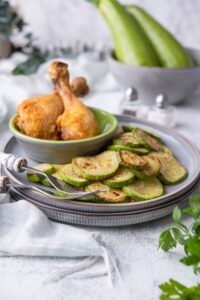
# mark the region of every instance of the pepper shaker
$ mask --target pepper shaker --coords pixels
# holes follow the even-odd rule
[[[145,117],[147,114],[147,107],[144,105],[143,105],[141,100],[139,99],[137,90],[135,89],[136,88],[130,87],[125,91],[125,93],[121,101],[120,100],[119,109],[121,114],[134,117],[141,118]]]
[[[165,94],[161,94],[156,97],[154,106],[151,107],[148,114],[148,120],[151,121],[170,127],[176,126],[175,125],[175,107],[169,104],[169,99],[167,95]]]

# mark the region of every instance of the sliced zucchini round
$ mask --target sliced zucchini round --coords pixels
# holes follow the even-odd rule
[[[171,150],[172,149],[170,149],[166,146],[163,147],[163,152],[164,152],[172,156],[173,156],[173,154]]]
[[[143,168],[142,173],[146,176],[157,176],[159,172],[160,168],[160,163],[158,159],[154,156],[150,154],[150,155],[143,156],[143,157],[147,162],[146,166]]]
[[[39,164],[33,167],[36,169],[42,171],[50,175],[54,173],[55,171],[55,169],[53,165],[51,164]],[[45,177],[42,175],[29,172],[27,172],[27,176],[29,181],[31,182],[38,183],[42,183],[42,182]]]
[[[73,170],[72,164],[67,164],[59,171],[60,177],[66,182],[72,185],[80,187],[88,185],[90,182],[90,181],[76,174]]]
[[[36,174],[30,173],[32,174],[28,173],[27,172],[27,177],[30,182],[35,183],[40,183],[42,179],[42,176],[38,174]]]
[[[149,153],[150,151],[148,149],[140,147],[136,148],[135,148],[128,146],[120,145],[114,144],[116,145],[110,145],[108,148],[108,150],[117,151],[123,150],[127,150],[127,151],[135,153],[140,155],[144,155]]]
[[[93,202],[95,201],[96,203],[97,197],[96,199],[95,195],[90,195],[92,196],[83,197],[72,200],[75,201],[80,201],[89,202]],[[57,197],[68,198],[68,196],[64,193],[58,190],[54,190],[56,191],[52,194]]]
[[[60,170],[61,170],[63,166],[62,164],[62,167],[56,169],[58,170],[54,173],[52,174],[51,175],[59,179],[63,179],[62,178],[60,174]],[[48,186],[52,186],[52,185],[47,178],[44,177],[41,182],[42,185]]]
[[[73,170],[76,174],[86,179],[91,180],[99,180],[108,178],[112,176],[117,170],[119,166],[119,161],[120,161],[118,153],[114,151],[105,151],[98,155],[89,157],[81,157],[75,158],[72,160],[72,164]]]
[[[122,128],[124,132],[133,132],[137,127],[129,125],[123,125]],[[158,140],[160,139],[158,135],[153,132],[150,131],[145,129],[142,129],[143,131],[153,137]]]
[[[137,139],[136,139],[132,133],[133,132],[126,132],[128,133],[123,133],[119,138],[119,140],[122,144],[126,146],[137,147],[141,146],[141,142],[140,144]]]
[[[123,147],[123,143],[122,140],[118,138],[115,138],[112,140],[112,144],[115,145],[122,145]]]
[[[160,166],[159,177],[161,181],[165,184],[170,185],[178,183],[184,180],[187,176],[187,171],[185,168],[174,156],[167,152],[158,152],[153,154],[159,161],[160,162]]]
[[[132,132],[136,127],[135,126],[127,125],[122,125],[122,128],[124,132]]]
[[[63,164],[53,164],[54,169],[55,167],[55,172],[56,172],[62,169],[64,166]]]
[[[163,195],[164,191],[163,185],[161,183],[156,177],[147,177],[143,179],[137,179],[130,185],[123,187],[123,192],[125,193],[131,198],[136,201],[148,200],[151,199],[159,197],[162,195]]]
[[[116,204],[117,203],[127,202],[127,201],[129,197],[122,191],[118,189],[114,189],[109,187],[108,186],[103,184],[100,182],[96,182],[91,184],[86,187],[86,191],[105,190],[107,191],[105,192],[103,192],[96,195],[97,199],[104,201],[104,202]]]
[[[139,128],[136,128],[134,132],[134,135],[138,142],[139,143],[143,145],[146,148],[150,150],[161,151],[163,151],[163,145],[155,138],[151,136],[143,130]]]
[[[145,176],[142,171],[143,170],[137,170],[133,168],[130,168],[130,169],[133,173],[136,178],[143,179],[145,178]]]
[[[40,182],[42,185],[51,187],[52,185],[47,178],[42,178],[44,179]]]
[[[55,165],[49,164],[40,164],[34,167],[34,168],[38,170],[42,171],[50,175],[54,173],[56,170],[54,166]]]
[[[114,175],[114,176],[105,180],[104,181],[103,183],[111,187],[116,188],[121,188],[126,185],[130,184],[133,180],[134,178],[134,174],[128,169],[122,166],[120,166],[117,171]]]
[[[62,180],[61,174],[60,174],[62,169],[61,169],[57,171],[53,174],[51,175],[57,178]]]
[[[140,169],[144,168],[147,163],[147,161],[143,158],[134,153],[125,150],[121,150],[119,151],[121,160],[121,164],[127,167],[132,167],[136,169]]]

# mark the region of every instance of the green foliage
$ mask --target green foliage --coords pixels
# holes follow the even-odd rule
[[[193,286],[189,288],[172,279],[170,279],[169,282],[164,283],[160,285],[160,289],[162,290],[162,293],[160,297],[160,300],[199,300],[200,298],[200,284]]]
[[[168,229],[164,231],[160,234],[159,244],[159,248],[161,248],[163,250],[167,252],[168,251],[176,247],[177,243],[172,234],[172,231]]]
[[[23,20],[13,9],[10,5],[8,1],[0,1],[0,41],[3,41],[12,34],[13,29],[16,28],[17,28],[20,32],[25,24]]]
[[[29,75],[36,72],[42,62],[43,63],[45,60],[45,55],[38,49],[33,49],[33,50],[29,58],[24,62],[16,66],[15,68],[12,72],[13,75]]]
[[[166,230],[160,234],[159,244],[159,248],[167,252],[168,251],[174,248],[179,244],[184,245],[185,257],[181,259],[181,262],[189,266],[193,266],[193,271],[194,269],[195,274],[200,274],[200,195],[195,195],[190,197],[189,204],[190,202],[190,207],[182,210],[177,207],[174,210],[172,216],[175,223]],[[193,223],[187,228],[182,222],[182,215],[191,215]]]

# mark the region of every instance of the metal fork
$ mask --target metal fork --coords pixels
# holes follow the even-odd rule
[[[93,195],[96,194],[96,191],[85,193],[84,193],[81,195],[76,195],[65,197],[59,196],[55,196],[51,193],[55,192],[55,190],[51,188],[48,188],[49,192],[46,191],[41,188],[35,187],[37,186],[27,185],[23,185],[15,184],[11,183],[9,177],[5,176],[0,176],[0,194],[3,193],[7,193],[10,189],[16,192],[16,190],[21,190],[26,189],[33,190],[50,198],[54,200],[73,200],[85,197],[87,196],[88,197]]]
[[[77,198],[94,195],[99,193],[101,192],[105,192],[105,190],[98,190],[90,192],[84,192],[79,189],[76,187],[70,185],[65,182],[64,181],[52,176],[41,171],[28,166],[27,160],[24,159],[20,157],[16,156],[12,154],[0,153],[0,164],[4,167],[12,171],[14,171],[20,173],[26,171],[30,171],[30,172],[42,175],[49,180],[49,181],[55,189],[70,196],[78,196],[75,198]],[[30,186],[26,187],[23,184],[24,188],[32,187]]]

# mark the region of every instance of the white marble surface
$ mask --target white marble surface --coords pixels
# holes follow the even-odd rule
[[[157,285],[171,278],[178,280],[187,285],[194,285],[198,278],[193,274],[192,270],[178,262],[184,253],[180,248],[168,254],[158,251],[158,241],[160,232],[171,224],[171,216],[145,224],[113,229],[95,229],[103,234],[105,239],[114,249],[119,260],[124,281],[124,285],[111,290],[105,277],[93,279],[77,279],[73,277],[66,277],[56,283],[46,284],[45,279],[49,271],[54,267],[71,263],[69,261],[58,259],[20,258],[0,258],[0,300],[38,300],[42,299],[55,300],[102,300],[158,300],[160,292]],[[110,32],[94,8],[82,0],[10,0],[19,6],[25,18],[30,24],[41,45],[45,46],[51,44],[66,44],[75,39],[94,40],[110,40]],[[200,46],[200,36],[198,32],[199,25],[200,1],[164,0],[137,0],[136,2],[141,4],[146,8],[175,34],[184,44]],[[191,138],[200,146],[200,136],[199,132],[200,120],[200,97],[198,95],[187,104],[178,107],[177,122],[177,130]],[[92,95],[88,98],[88,104],[106,109],[114,113],[118,111],[118,102],[122,93],[116,92],[111,95],[107,93]],[[0,125],[0,147],[5,142],[9,135],[7,125]],[[121,2],[132,2],[130,0]]]
[[[17,6],[30,26],[38,40],[39,43],[45,47],[50,44],[57,45],[70,43],[72,41],[80,39],[86,41],[98,41],[103,39],[110,41],[110,33],[106,25],[96,9],[96,8],[85,0],[69,0],[65,1],[61,0],[11,0],[9,1]],[[179,0],[150,0],[121,0],[120,3],[137,3],[144,7],[183,42],[185,44],[191,46],[200,46],[200,37],[198,28],[200,24],[199,13],[200,15],[200,1],[198,0],[187,1]]]
[[[106,277],[102,277],[94,279],[79,279],[72,277],[66,277],[56,283],[46,284],[45,279],[47,274],[52,268],[62,265],[70,264],[70,261],[52,258],[47,259],[31,258],[0,258],[0,300],[38,300],[42,299],[55,300],[78,300],[82,299],[87,300],[128,300],[132,299],[137,300],[158,300],[160,292],[158,286],[161,283],[171,278],[178,280],[187,285],[192,285],[197,282],[197,278],[189,267],[185,266],[178,261],[183,255],[183,251],[179,248],[168,254],[158,250],[158,244],[159,234],[167,227],[171,224],[171,216],[159,220],[145,224],[114,229],[88,228],[88,230],[95,230],[102,233],[106,242],[112,246],[119,260],[120,267],[125,285],[116,287],[114,290],[110,289]],[[199,130],[200,120],[200,96],[197,95],[189,104],[178,107],[177,119],[178,123],[177,129],[186,135],[194,138],[195,142],[200,146]],[[88,100],[88,104],[105,108],[112,112],[117,112],[118,102],[120,98],[121,94],[117,93],[110,94],[106,93],[93,95]],[[0,146],[5,142],[9,135],[7,125],[0,126]],[[185,221],[189,224],[189,219]]]

